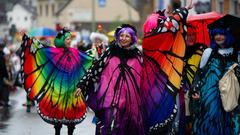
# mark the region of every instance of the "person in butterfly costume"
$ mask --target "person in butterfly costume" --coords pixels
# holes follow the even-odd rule
[[[234,48],[235,43],[235,39],[232,31],[235,30],[231,28],[231,23],[236,21],[230,20],[235,17],[230,15],[227,15],[208,25],[211,41],[210,48],[207,48],[203,53],[200,64],[200,70],[194,80],[194,88],[195,94],[191,97],[196,100],[193,101],[195,105],[193,109],[195,113],[193,119],[193,134],[198,135],[206,134],[217,135],[224,135],[228,134],[235,135],[239,134],[239,106],[230,112],[226,112],[223,107],[219,87],[219,81],[233,63],[237,63],[237,55]],[[239,65],[235,69],[234,67],[236,77],[237,77],[239,81]]]
[[[95,114],[98,119],[96,129],[96,134],[107,135],[124,135],[128,134],[135,135],[143,135],[144,131],[141,111],[140,86],[141,75],[142,67],[142,55],[140,51],[136,48],[137,36],[136,37],[137,32],[136,29],[132,26],[128,24],[124,24],[115,30],[115,41],[111,43],[104,53],[94,62],[92,66],[88,71],[86,75],[81,79],[78,85],[78,89],[76,91],[76,97],[82,91],[89,105],[95,113]],[[95,89],[95,83],[99,84]]]
[[[143,55],[144,57],[142,78],[141,87],[141,97],[143,104],[143,112],[145,128],[145,133],[153,135],[158,134],[176,134],[178,126],[178,119],[176,116],[178,111],[178,107],[176,101],[177,97],[180,87],[184,63],[184,58],[186,46],[185,42],[186,30],[187,30],[186,21],[188,13],[188,9],[192,9],[192,0],[186,8],[180,8],[173,11],[169,16],[165,16],[164,11],[159,11],[149,16],[144,25],[144,35],[142,47],[143,47]]]
[[[74,48],[70,48],[71,38],[71,32],[66,29],[62,29],[55,38],[54,42],[55,46],[47,46],[41,43],[37,40],[35,38],[31,38],[24,34],[23,36],[22,49],[22,77],[24,81],[24,87],[27,92],[29,99],[37,101],[37,108],[38,112],[42,119],[48,123],[53,124],[55,129],[55,134],[60,135],[60,131],[63,124],[68,126],[68,135],[72,135],[76,124],[80,123],[85,117],[86,110],[86,106],[81,96],[77,98],[74,97],[74,93],[78,80],[82,78],[85,73],[92,63],[92,58]]]
[[[189,106],[189,102],[191,102],[193,98],[189,98],[189,95],[192,95],[192,84],[199,67],[200,62],[203,52],[207,46],[202,43],[197,42],[197,37],[196,30],[194,26],[188,24],[187,27],[186,46],[187,44],[186,52],[184,58],[184,64],[182,81],[182,85],[179,94],[180,111],[179,128],[179,134],[191,134],[192,121],[191,118],[191,108],[194,106]]]

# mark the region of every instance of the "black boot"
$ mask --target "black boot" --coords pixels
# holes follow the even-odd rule
[[[60,135],[61,127],[62,129],[62,124],[56,124],[55,126],[54,124],[55,131],[55,135]]]
[[[67,126],[68,128],[68,135],[73,135],[74,129],[75,129],[75,125],[69,125]]]

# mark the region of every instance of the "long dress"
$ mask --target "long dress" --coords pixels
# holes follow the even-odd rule
[[[216,51],[212,51],[210,56],[205,66],[201,69],[199,74],[195,81],[194,80],[195,85],[194,90],[199,92],[200,96],[200,97],[199,101],[194,101],[196,102],[194,108],[196,108],[194,112],[193,130],[193,134],[198,135],[206,134],[207,135],[229,135],[233,133],[231,119],[231,113],[224,110],[222,105],[218,83],[221,78],[228,69],[234,62],[233,55],[230,50],[232,49],[230,48],[226,49],[219,49]]]
[[[187,27],[186,26],[186,19],[188,14],[188,10],[184,8],[180,8],[173,12],[173,16],[169,16],[166,20],[159,20],[157,28],[153,29],[151,33],[145,36],[143,40],[143,51],[144,55],[143,74],[141,86],[142,92],[143,107],[145,130],[146,134],[163,134],[174,133],[177,131],[173,127],[179,123],[174,122],[178,109],[176,102],[177,95],[179,91],[180,87],[181,80],[184,62],[184,57],[186,46],[184,39],[186,34]]]
[[[140,85],[142,66],[142,56],[140,51],[134,46],[129,49],[122,49],[118,44],[114,44],[109,46],[99,59],[94,62],[92,67],[88,71],[87,73],[79,83],[78,87],[82,89],[82,91],[86,98],[88,104],[95,113],[98,120],[96,130],[96,134],[100,134],[123,135],[129,134],[134,135],[140,135],[144,134],[142,118],[141,110],[140,89]]]
[[[24,87],[27,92],[29,99],[37,101],[37,109],[39,114],[43,120],[51,124],[57,124],[59,123],[68,125],[69,123],[74,125],[80,123],[85,117],[86,110],[86,106],[82,96],[75,98],[74,93],[78,82],[83,76],[92,63],[92,58],[74,48],[58,48],[44,45],[39,42],[35,39],[24,35],[23,38],[21,60],[22,58],[22,76],[24,83]]]

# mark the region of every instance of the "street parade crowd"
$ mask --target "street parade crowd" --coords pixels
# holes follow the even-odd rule
[[[9,93],[16,90],[16,86],[26,89],[26,111],[31,112],[31,106],[35,106],[40,117],[46,122],[53,125],[55,130],[55,135],[60,135],[61,129],[64,124],[68,129],[68,135],[72,135],[76,125],[82,122],[90,109],[95,113],[93,121],[96,126],[95,135],[208,135],[240,135],[240,112],[239,99],[240,89],[239,85],[240,75],[239,58],[238,54],[240,42],[240,31],[238,27],[240,23],[240,18],[227,14],[221,16],[207,25],[208,32],[201,36],[201,38],[209,38],[209,42],[200,42],[199,35],[202,29],[187,20],[189,11],[192,7],[192,0],[190,0],[190,4],[172,11],[160,10],[149,15],[143,26],[144,35],[140,44],[137,29],[132,24],[123,24],[116,28],[114,34],[114,39],[110,42],[107,35],[100,29],[90,34],[91,45],[86,47],[82,41],[72,45],[75,36],[73,31],[65,27],[60,30],[54,40],[53,45],[45,40],[32,37],[24,32],[20,32],[22,39],[21,45],[18,49],[7,46],[6,40],[0,41],[0,106],[11,107],[9,103]]]

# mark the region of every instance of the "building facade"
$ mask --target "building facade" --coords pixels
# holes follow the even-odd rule
[[[240,0],[211,0],[211,8],[214,12],[215,11],[225,14],[231,14],[237,16],[239,16],[240,18]]]
[[[37,15],[36,10],[35,8],[29,5],[27,5],[24,3],[19,3],[15,4],[11,11],[8,11],[7,14],[8,28],[10,28],[14,25],[19,30],[24,30],[22,29],[28,30],[32,29],[31,28],[36,26],[36,19]]]
[[[68,3],[73,0],[38,0],[37,9],[37,16],[38,14],[37,21],[37,26],[53,28],[55,28],[57,21],[56,17],[56,13],[68,4]]]
[[[92,30],[92,24],[94,21],[96,25],[100,23],[104,25],[115,21],[132,22],[138,22],[139,20],[139,15],[137,11],[135,10],[130,6],[123,0],[106,0],[106,2],[104,6],[99,6],[98,0],[93,3],[94,0],[38,0],[37,12],[38,14],[37,25],[39,26],[43,26],[52,28],[56,28],[56,24],[61,23],[63,27],[64,26],[77,28],[82,27]],[[93,9],[94,6],[94,11]]]

